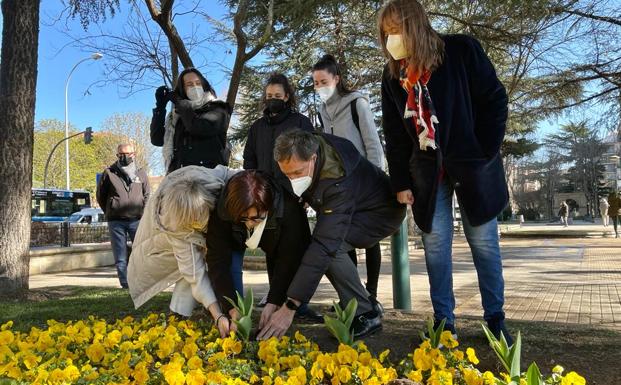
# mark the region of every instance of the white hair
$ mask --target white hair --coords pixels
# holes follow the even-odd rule
[[[166,177],[167,181],[161,185],[158,191],[158,217],[162,226],[171,231],[189,230],[193,228],[206,228],[211,210],[215,207],[217,198],[223,185],[223,181],[210,173],[200,173],[197,178],[188,178],[186,167],[173,172]]]

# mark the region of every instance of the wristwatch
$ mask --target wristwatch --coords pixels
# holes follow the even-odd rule
[[[289,309],[295,311],[297,311],[299,307],[299,306],[294,303],[291,299],[287,299],[286,303],[285,301],[285,306]]]

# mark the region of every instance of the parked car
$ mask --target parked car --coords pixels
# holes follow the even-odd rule
[[[85,208],[81,210],[70,215],[68,219],[69,223],[81,223],[85,224],[100,223],[105,222],[104,213],[100,208]]]

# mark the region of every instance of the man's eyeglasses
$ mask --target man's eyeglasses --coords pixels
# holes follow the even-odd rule
[[[267,214],[264,214],[259,216],[245,217],[241,217],[240,220],[242,222],[259,222],[265,220],[267,216]]]

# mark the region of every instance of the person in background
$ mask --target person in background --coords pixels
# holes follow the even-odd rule
[[[559,215],[561,223],[564,227],[568,227],[569,223],[568,221],[569,215],[569,207],[565,201],[561,201],[558,214]]]
[[[226,135],[232,109],[227,103],[216,99],[216,93],[210,84],[196,68],[187,68],[180,74],[173,92],[165,86],[158,87],[155,93],[156,107],[153,111],[153,115],[150,128],[151,143],[156,146],[162,147],[162,151],[165,169],[167,173],[188,165],[197,165],[213,169],[217,165],[228,165],[230,148],[227,143]],[[174,104],[170,112],[166,116],[166,106],[169,100]]]
[[[239,315],[235,309],[222,312],[208,276],[205,260],[206,246],[205,235],[222,188],[234,172],[220,165],[213,169],[197,166],[187,166],[170,173],[165,177],[157,190],[146,206],[144,215],[137,231],[128,270],[129,293],[137,309],[154,296],[174,284],[170,305],[170,311],[184,317],[191,316],[195,307],[201,304],[209,313],[223,338],[236,328],[230,319],[238,319]]]
[[[359,92],[351,90],[347,86],[340,67],[333,55],[325,55],[312,67],[312,74],[315,90],[322,102],[319,109],[319,114],[323,132],[338,136],[347,139],[352,142],[361,155],[379,168],[384,170],[384,154],[372,111],[367,98]],[[381,265],[381,250],[379,243],[366,249],[366,259],[367,281],[365,286],[373,301],[377,303],[377,295],[378,283]],[[348,253],[353,262],[357,265],[357,255],[356,250],[352,248]],[[383,310],[378,302],[379,308]]]
[[[601,197],[599,203],[600,214],[602,219],[602,223],[604,227],[607,227],[609,222],[609,218],[608,214],[609,206],[610,206],[606,197]]]
[[[103,212],[108,223],[111,245],[119,281],[122,288],[127,288],[127,264],[128,260],[127,243],[133,241],[150,192],[149,182],[145,171],[136,164],[134,146],[130,144],[119,144],[117,148],[117,161],[104,170],[96,189],[96,199]]]
[[[464,233],[469,244],[477,272],[485,319],[489,328],[497,338],[502,332],[510,344],[512,340],[505,326],[503,269],[499,245],[497,217],[508,204],[508,192],[500,150],[505,134],[508,111],[508,98],[504,87],[497,77],[494,67],[477,40],[467,35],[442,35],[434,30],[422,5],[417,0],[389,0],[378,13],[379,44],[387,60],[382,79],[382,114],[388,164],[393,188],[399,202],[412,205],[415,221],[421,230],[436,325],[446,318],[445,329],[455,334],[455,300],[453,291],[452,250],[453,225],[452,198],[455,192],[459,201]]]
[[[265,85],[262,100],[264,108],[262,117],[256,120],[249,129],[243,155],[243,167],[247,170],[253,169],[261,171],[273,177],[276,182],[282,186],[284,194],[294,197],[289,179],[283,175],[273,157],[274,142],[279,135],[292,128],[297,127],[309,132],[314,130],[310,119],[297,111],[297,100],[295,91],[289,80],[283,73],[272,73],[268,78]],[[323,322],[323,316],[311,308],[305,302],[296,312],[296,317],[315,322]],[[241,271],[243,252],[234,251],[232,265],[235,287],[242,287],[242,276]],[[261,306],[267,303],[267,295],[260,303]],[[268,275],[271,279],[273,270],[268,268]]]
[[[612,220],[615,234],[615,238],[619,238],[619,233],[618,228],[619,222],[621,219],[621,197],[618,191],[614,191],[609,194],[608,198],[609,208],[609,215]]]

